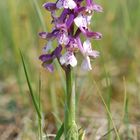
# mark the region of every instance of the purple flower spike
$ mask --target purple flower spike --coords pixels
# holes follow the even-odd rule
[[[83,61],[81,65],[81,69],[88,71],[92,69],[90,61],[90,58],[94,59],[98,57],[99,56],[99,52],[95,50],[93,50],[91,44],[90,39],[94,39],[98,40],[102,38],[102,34],[98,32],[91,31],[89,27],[92,21],[92,17],[94,12],[102,12],[103,8],[99,5],[93,2],[93,0],[57,0],[56,2],[52,3],[53,2],[48,2],[43,5],[44,8],[51,13],[52,21],[49,22],[53,24],[53,28],[51,32],[40,32],[39,35],[42,38],[47,40],[47,43],[43,49],[43,53],[39,58],[42,62],[43,67],[47,68],[51,73],[54,69],[53,64],[53,60],[57,58],[62,67],[65,69],[69,66],[74,67],[77,65],[78,61],[76,58],[76,53],[80,51],[83,57]],[[57,41],[57,47],[53,46],[54,44],[51,43],[55,40]],[[82,34],[84,38],[84,42],[83,40],[82,42],[80,38]],[[59,9],[63,9],[61,13],[59,13]]]

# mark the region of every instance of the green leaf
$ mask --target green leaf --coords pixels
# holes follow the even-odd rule
[[[64,131],[64,123],[63,123],[58,131],[54,140],[60,140],[61,137]]]
[[[39,118],[41,119],[41,114],[36,100],[32,89],[31,82],[29,79],[29,77],[27,71],[27,70],[23,56],[21,51],[20,50],[20,54],[22,62],[22,63],[24,70],[27,82],[28,86],[30,92],[29,92],[31,96],[33,103],[34,106],[36,111]]]

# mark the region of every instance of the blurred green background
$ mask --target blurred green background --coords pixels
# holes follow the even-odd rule
[[[78,68],[76,71],[76,81],[77,105],[79,108],[77,111],[77,118],[79,125],[86,129],[86,139],[91,140],[105,139],[110,140],[115,140],[115,133],[110,119],[106,111],[105,107],[99,94],[100,92],[110,112],[122,140],[126,140],[130,139],[135,140],[140,140],[140,61],[140,0],[118,0],[106,1],[96,0],[97,3],[101,4],[104,9],[104,13],[95,13],[91,27],[95,31],[100,31],[103,35],[102,40],[92,42],[94,47],[101,52],[100,57],[93,62],[93,69],[90,73],[85,73],[80,70],[80,62]],[[47,1],[43,0],[29,0],[25,1],[21,0],[0,0],[0,140],[12,140],[16,139],[27,140],[38,139],[36,134],[37,130],[36,114],[30,97],[28,88],[19,53],[19,49],[22,51],[28,71],[35,95],[37,96],[39,88],[38,83],[41,78],[41,101],[44,118],[44,133],[55,134],[57,129],[60,125],[63,117],[63,103],[65,87],[64,78],[64,73],[56,63],[56,68],[54,73],[50,73],[42,68],[38,56],[40,55],[42,48],[46,42],[38,37],[38,32],[45,31],[51,31],[51,26],[50,22],[51,18],[49,12],[42,8],[42,4]]]

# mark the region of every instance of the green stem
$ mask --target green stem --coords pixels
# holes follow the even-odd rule
[[[75,121],[75,85],[74,74],[73,74],[70,66],[65,70],[66,78],[66,87],[65,102],[65,111],[64,118],[65,116],[64,121],[64,128],[65,140],[78,140],[78,132],[77,127]]]

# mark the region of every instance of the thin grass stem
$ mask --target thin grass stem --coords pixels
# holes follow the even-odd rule
[[[94,83],[96,87],[97,91],[98,94],[102,101],[109,116],[113,126],[115,132],[117,137],[117,140],[121,140],[117,129],[114,122],[110,111],[106,103],[105,102],[105,101],[101,93],[100,89],[99,89],[97,84],[95,80],[94,79]]]
[[[46,31],[46,27],[42,14],[38,4],[37,0],[33,0],[35,7],[39,17],[43,30]]]
[[[129,108],[128,105],[129,98],[128,97],[126,89],[126,80],[124,76],[123,78],[124,92],[124,99],[123,112],[123,121],[125,124],[127,128],[127,136],[130,137],[129,134],[130,134],[129,131],[130,133],[129,128],[129,121],[128,108]]]

